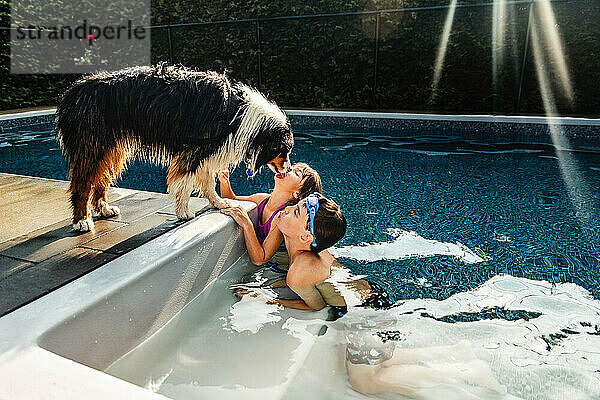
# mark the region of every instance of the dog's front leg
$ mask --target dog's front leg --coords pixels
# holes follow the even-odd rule
[[[232,206],[232,204],[221,198],[217,193],[215,187],[215,181],[216,171],[211,170],[207,168],[201,168],[197,171],[196,178],[196,187],[198,187],[203,195],[210,203],[214,207],[218,209],[227,208]]]
[[[181,220],[189,220],[195,218],[195,213],[189,210],[189,201],[194,185],[194,174],[184,174],[169,182],[168,187],[168,191],[175,201],[175,210],[177,217]]]

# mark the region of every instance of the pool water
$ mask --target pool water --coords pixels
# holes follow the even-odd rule
[[[368,352],[375,336],[398,355],[406,354],[405,362],[387,364],[382,371],[395,392],[419,399],[600,399],[600,262],[600,149],[594,141],[579,140],[557,151],[549,138],[536,137],[536,141],[470,133],[443,134],[297,130],[293,161],[305,161],[321,173],[326,195],[340,204],[349,222],[347,235],[330,251],[352,270],[384,286],[397,305],[388,311],[353,308],[340,320],[328,322],[326,309],[318,313],[286,309],[264,303],[264,295],[236,301],[229,287],[254,267],[244,257],[155,334],[110,366],[106,372],[175,399],[204,398],[243,399],[370,399],[352,388],[345,356],[347,343],[363,338]],[[66,180],[68,171],[49,126],[31,130],[23,129],[0,136],[0,171]],[[166,192],[164,168],[135,162],[117,184],[121,187]],[[232,186],[238,195],[270,191],[274,178],[268,170],[248,181],[243,166],[232,173]],[[408,398],[379,393],[380,398]]]
[[[353,367],[345,364],[346,345],[350,340],[364,350],[384,348],[404,357],[383,369],[392,387],[391,391],[408,397],[377,393],[378,398],[438,400],[490,399],[501,400],[532,399],[597,399],[600,395],[600,379],[598,375],[600,335],[600,301],[591,299],[583,289],[573,284],[553,284],[503,275],[492,278],[476,289],[455,295],[443,301],[420,299],[410,300],[390,310],[351,309],[343,318],[333,321],[327,319],[327,308],[317,312],[302,311],[265,304],[269,290],[261,291],[258,297],[245,297],[239,302],[229,289],[239,281],[239,277],[256,270],[245,255],[188,304],[161,329],[109,366],[104,372],[176,400],[197,399],[258,400],[347,399],[366,400],[374,398],[355,391],[348,381],[348,372]],[[482,319],[481,309],[501,308],[508,311],[506,321],[490,316]],[[475,315],[479,317],[462,323],[452,323],[455,316]],[[385,344],[368,340],[372,335],[386,339]],[[426,376],[433,371],[435,379]]]
[[[463,133],[452,136],[420,133],[393,135],[386,131],[359,132],[328,130],[295,132],[296,143],[291,160],[307,162],[321,173],[325,195],[339,203],[349,222],[347,234],[333,251],[353,272],[365,275],[384,286],[394,301],[412,298],[432,298],[440,300],[476,287],[490,278],[502,273],[551,282],[573,282],[588,290],[596,299],[600,298],[600,149],[594,141],[580,141],[557,153],[549,138],[537,138],[533,141],[494,136],[486,139],[482,133]],[[4,172],[58,179],[68,179],[66,164],[52,133],[52,127],[48,125],[39,128],[15,130],[0,137],[0,172]],[[116,186],[135,189],[166,192],[166,172],[163,168],[135,161]],[[232,173],[232,186],[237,194],[247,194],[272,190],[274,176],[266,168],[253,179],[247,180],[243,165]]]
[[[264,298],[245,297],[241,302],[234,296],[230,286],[238,282],[240,277],[254,272],[256,268],[247,257],[243,257],[206,288],[169,322],[147,340],[109,366],[105,372],[130,382],[175,399],[211,398],[218,399],[279,399],[287,390],[305,359],[323,324],[318,318],[327,318],[327,309],[314,313],[303,313],[266,304]],[[303,322],[310,324],[308,329]]]

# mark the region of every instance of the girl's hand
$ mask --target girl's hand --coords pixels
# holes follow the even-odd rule
[[[248,295],[251,297],[258,297],[258,293],[243,289],[239,289],[235,291],[235,296],[241,299],[246,295]]]
[[[229,181],[229,170],[227,169],[223,169],[218,172],[218,177],[219,181],[224,183]]]
[[[271,225],[270,230],[275,230],[279,231],[278,225],[279,221],[280,213],[278,213],[271,221]]]
[[[219,210],[224,214],[231,216],[238,224],[244,228],[253,228],[253,225],[246,211],[242,207],[238,206],[233,206],[235,207],[226,208]]]

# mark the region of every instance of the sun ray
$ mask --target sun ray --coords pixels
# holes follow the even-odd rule
[[[549,117],[548,126],[563,180],[577,219],[582,227],[593,230],[593,221],[597,219],[596,210],[587,200],[587,195],[591,193],[591,189],[580,172],[577,161],[570,151],[570,144],[558,119],[558,113],[551,85],[549,72],[547,67],[548,61],[544,56],[542,49],[540,36],[537,28],[534,23],[531,29],[531,44],[540,92],[546,115]]]
[[[561,39],[558,31],[558,27],[551,4],[549,0],[539,0],[535,2],[543,30],[544,39],[552,56],[553,64],[556,69],[561,86],[563,94],[568,100],[570,105],[573,105],[574,94],[569,74],[565,55]]]
[[[503,65],[504,51],[504,39],[506,27],[506,0],[494,0],[493,4],[492,27],[492,71],[493,91],[494,95],[497,95],[498,87],[498,76]]]
[[[450,4],[446,18],[442,35],[438,49],[435,65],[432,83],[432,93],[430,101],[432,103],[434,102],[437,94],[437,87],[440,79],[445,57],[447,51],[447,47],[453,22],[457,1],[458,0],[452,0]]]

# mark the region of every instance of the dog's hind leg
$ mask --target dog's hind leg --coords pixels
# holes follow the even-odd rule
[[[185,170],[181,167],[181,163],[179,159],[175,158],[171,162],[168,171],[167,177],[168,191],[175,201],[175,210],[177,217],[181,220],[189,220],[194,218],[195,214],[189,208],[189,202],[194,186],[194,174]]]
[[[94,223],[92,219],[89,207],[90,193],[91,195],[93,176],[86,169],[86,163],[76,160],[72,164],[70,175],[70,182],[69,191],[71,195],[71,201],[73,209],[73,228],[78,231],[85,232],[94,229]]]
[[[115,178],[120,175],[124,168],[127,160],[126,152],[123,150],[116,149],[108,154],[107,154],[100,164],[97,176],[98,178],[97,182],[94,182],[94,186],[92,194],[92,205],[97,213],[104,217],[112,217],[120,214],[120,211],[118,207],[109,205],[107,194],[108,188]]]

